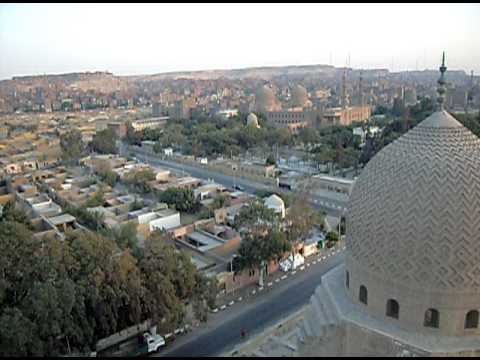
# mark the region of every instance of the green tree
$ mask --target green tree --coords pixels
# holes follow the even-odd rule
[[[273,210],[266,207],[263,202],[256,200],[251,202],[247,205],[242,207],[234,221],[234,228],[243,232],[251,233],[252,232],[264,232],[271,229],[275,229],[279,227],[279,217]]]
[[[272,155],[274,154],[269,154],[266,160],[266,165],[276,165],[276,160],[274,156]]]
[[[211,206],[212,210],[220,209],[220,208],[224,207],[229,206],[231,202],[230,197],[226,195],[220,194],[221,195],[217,195],[214,199]]]
[[[286,226],[286,235],[287,239],[292,246],[293,253],[295,253],[297,247],[307,239],[314,226],[318,226],[323,223],[323,214],[315,210],[309,202],[309,187],[300,190],[293,199],[291,205],[288,209],[285,220]]]
[[[192,189],[178,189],[172,187],[163,192],[159,196],[159,201],[175,206],[176,210],[183,212],[192,213],[198,211],[200,207],[200,203],[195,197],[194,193]]]
[[[15,222],[23,224],[29,229],[33,229],[32,225],[26,212],[21,208],[16,206],[14,201],[9,201],[4,206],[0,215],[0,222]]]
[[[285,233],[277,229],[262,233],[248,233],[244,235],[238,252],[238,265],[241,270],[247,269],[251,270],[258,269],[262,262],[279,261],[287,253],[291,250],[291,245],[287,238]]]
[[[62,158],[65,163],[70,164],[77,163],[83,153],[85,148],[80,131],[76,129],[74,129],[60,135],[60,146],[62,153]]]
[[[107,129],[97,132],[93,137],[91,145],[93,150],[99,153],[104,154],[116,154],[118,151],[116,145],[117,137],[114,130],[108,127]]]
[[[183,301],[192,295],[195,287],[195,267],[187,255],[176,250],[174,246],[166,245],[161,235],[157,235],[147,239],[145,243],[145,255],[139,265],[142,271],[143,279],[147,292],[147,301],[146,306],[149,317],[158,325],[160,329],[167,332],[173,330],[181,324],[185,315],[185,306]]]
[[[132,186],[137,190],[143,193],[147,193],[151,192],[151,188],[148,182],[155,180],[155,173],[149,168],[138,170],[133,170],[129,172],[126,176],[124,181],[128,184]]]
[[[105,203],[105,199],[104,192],[102,188],[100,188],[95,192],[93,196],[86,201],[85,206],[87,208],[91,208],[101,206]]]
[[[337,232],[333,231],[331,231],[326,234],[326,241],[327,247],[331,247],[335,245],[338,241],[339,240],[339,236]]]

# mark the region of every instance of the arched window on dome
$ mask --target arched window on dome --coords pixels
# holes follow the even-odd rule
[[[397,301],[393,299],[390,299],[387,301],[386,314],[389,318],[390,317],[397,319],[399,318],[399,305]]]
[[[428,309],[425,313],[424,326],[427,327],[438,328],[439,326],[439,314],[438,310],[434,309]]]
[[[479,318],[479,312],[476,310],[471,310],[466,314],[465,323],[465,329],[471,329],[478,328]]]
[[[368,295],[367,288],[365,286],[361,285],[359,291],[359,301],[365,304],[369,303],[368,302]]]
[[[350,272],[346,271],[346,281],[345,279],[346,283],[346,287],[348,290],[349,286],[349,273]]]

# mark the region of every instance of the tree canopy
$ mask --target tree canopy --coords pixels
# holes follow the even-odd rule
[[[114,130],[108,127],[107,129],[97,132],[93,137],[91,145],[93,150],[99,153],[104,154],[115,154],[118,152],[116,144],[117,137]]]
[[[80,158],[85,149],[85,145],[82,139],[82,135],[78,129],[73,129],[60,135],[60,145],[62,152],[62,159],[67,163],[76,163]]]
[[[192,213],[198,211],[200,207],[200,203],[195,197],[193,190],[189,189],[180,189],[171,187],[166,190],[159,195],[159,199],[160,201],[174,206],[177,211]]]
[[[51,237],[45,237],[40,241],[21,223],[6,221],[0,227],[0,337],[0,356],[56,356],[73,352],[85,353],[92,350],[98,340],[147,319],[152,319],[159,327],[159,331],[170,331],[182,323],[187,299],[203,305],[213,304],[216,293],[215,282],[198,274],[188,255],[178,252],[172,245],[166,245],[161,236],[154,236],[146,241],[144,257],[138,260],[132,255],[128,244],[94,233],[82,231],[68,233],[65,242]],[[205,308],[197,314],[205,319]],[[121,238],[129,229],[124,229],[118,233]],[[125,234],[125,239],[130,238],[130,234]]]

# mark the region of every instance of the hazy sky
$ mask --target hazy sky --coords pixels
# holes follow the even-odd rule
[[[317,64],[345,65],[350,52],[350,66],[357,68],[383,67],[392,70],[438,68],[442,50],[447,51],[447,68],[480,72],[480,4],[270,4],[96,4],[0,4],[0,80],[17,75],[107,70],[119,75],[156,73],[165,71],[236,68],[255,66]]]

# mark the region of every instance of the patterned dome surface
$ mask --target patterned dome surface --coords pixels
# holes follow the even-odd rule
[[[308,100],[308,95],[306,89],[302,86],[297,84],[293,87],[291,91],[292,105],[296,107],[304,107]]]
[[[256,105],[258,109],[267,110],[268,110],[275,105],[275,97],[274,93],[272,89],[264,85],[259,88],[256,93]]]
[[[443,109],[433,114],[414,128],[379,152],[367,165],[355,185],[351,196],[347,221],[347,254],[364,268],[386,279],[402,283],[409,287],[443,291],[453,291],[480,292],[480,139],[462,125]]]

